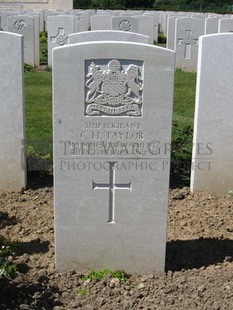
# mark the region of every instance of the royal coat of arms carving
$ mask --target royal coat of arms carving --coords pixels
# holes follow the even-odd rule
[[[138,117],[142,116],[142,107],[143,85],[142,75],[140,67],[135,64],[130,64],[123,68],[121,62],[116,59],[111,59],[107,65],[107,69],[104,70],[98,65],[94,61],[89,65],[86,77],[85,114],[87,116],[129,116]]]

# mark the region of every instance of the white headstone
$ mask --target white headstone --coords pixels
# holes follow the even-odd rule
[[[66,13],[55,10],[48,10],[50,11],[45,11],[44,15],[45,21],[45,30],[48,31],[48,18],[60,15],[66,15],[64,14]]]
[[[63,15],[59,15],[57,16],[50,16],[48,19],[48,66],[51,67],[52,65],[52,52],[53,48],[60,46],[66,45],[68,42],[68,35],[72,33],[75,33],[75,18],[72,16]]]
[[[138,19],[138,33],[145,35],[149,37],[150,44],[153,44],[154,40],[154,18],[150,16],[146,16],[140,15],[135,17]]]
[[[233,19],[227,18],[223,18],[225,19],[220,19],[219,22],[218,32],[220,33],[233,32]]]
[[[205,19],[205,30],[204,32],[206,35],[211,34],[218,33],[218,29],[219,19],[218,17],[209,17]]]
[[[166,43],[166,48],[173,50],[175,50],[175,21],[178,17],[177,15],[175,16],[170,15],[169,17],[168,15],[167,24]]]
[[[25,135],[24,122],[24,97],[23,86],[24,82],[23,71],[23,36],[6,32],[0,32],[0,67],[1,71],[0,80],[0,91],[1,95],[0,104],[1,109],[0,118],[0,132],[1,136],[0,143],[0,190],[13,191],[18,191],[26,186],[26,162],[24,144]]]
[[[34,50],[35,56],[34,54],[35,64],[36,66],[40,65],[40,19],[39,15],[33,15],[34,25]]]
[[[93,15],[91,18],[91,30],[111,30],[112,16],[110,15]]]
[[[25,36],[24,37],[24,62],[30,64],[34,66],[35,64],[35,30],[34,17],[29,16],[25,15],[19,15],[15,16],[8,16],[7,20],[8,22],[8,31],[11,32]],[[39,31],[39,29],[36,30]]]
[[[111,41],[75,44],[53,50],[53,88],[55,199],[56,265],[58,270],[76,269],[119,269],[127,272],[158,273],[164,271],[165,257],[170,155],[169,149],[171,132],[174,68],[174,52],[147,44],[120,42]]]
[[[175,19],[175,40],[176,62],[176,67],[180,68],[187,71],[197,71],[197,64],[198,46],[199,36],[204,35],[204,19],[194,18],[183,17]]]
[[[68,36],[68,43],[71,44],[86,42],[91,41],[126,41],[143,43],[145,44],[149,44],[149,37],[140,34],[128,32],[116,31],[110,30],[102,31],[98,30],[100,31],[95,31],[83,32],[72,34]]]
[[[112,17],[112,30],[116,30],[129,32],[133,32],[138,33],[139,29],[139,23],[137,18],[136,17],[126,16],[122,16],[118,17]]]
[[[163,11],[162,14],[162,19],[160,25],[160,32],[164,33],[165,35],[167,31],[167,19],[169,15],[174,15],[177,13],[175,12]]]
[[[233,189],[233,142],[233,124],[232,120],[233,116],[233,107],[232,103],[233,93],[233,73],[232,75],[233,61],[232,53],[233,47],[233,34],[216,34],[200,37],[196,98],[195,114],[194,133],[194,144],[192,164],[191,183],[191,190],[194,192],[200,191],[207,192],[219,192],[226,193]]]
[[[101,9],[97,10],[96,14],[99,15],[110,15],[111,17],[112,13],[111,11],[103,10],[99,10]]]
[[[18,10],[17,12],[7,11],[3,10],[5,11],[0,11],[1,21],[1,30],[3,31],[7,31],[8,28],[7,21],[8,16],[13,15],[11,16],[17,15],[19,14]]]
[[[75,32],[81,32],[88,31],[89,26],[88,25],[88,18],[87,14],[86,14],[83,12],[71,12],[71,14],[75,16]]]
[[[145,13],[142,15],[147,16],[152,16],[153,18],[154,25],[153,28],[154,38],[153,38],[155,42],[158,42],[158,36],[159,20],[159,13],[157,12],[153,12],[149,13]]]

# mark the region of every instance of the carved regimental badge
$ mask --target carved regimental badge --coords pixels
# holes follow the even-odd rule
[[[130,21],[126,20],[122,20],[119,24],[118,28],[120,29],[118,30],[127,31],[131,31],[132,29],[132,23],[131,25]]]
[[[107,62],[107,68],[106,66],[102,68],[93,61],[88,67],[88,71],[86,75],[86,81],[85,116],[127,116],[138,117],[142,116],[142,106],[143,84],[141,69],[141,65],[131,64],[123,67],[119,60],[114,59]]]
[[[23,19],[19,19],[15,21],[14,26],[18,31],[23,31],[27,26],[27,24]]]

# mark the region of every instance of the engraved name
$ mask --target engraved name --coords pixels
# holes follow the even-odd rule
[[[120,141],[125,140],[144,140],[144,133],[142,132],[104,132],[92,131],[90,132],[81,132],[80,136],[82,140],[116,140]]]

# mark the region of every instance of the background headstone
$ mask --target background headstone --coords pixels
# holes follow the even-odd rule
[[[194,144],[192,164],[191,183],[191,190],[194,192],[201,191],[226,193],[233,189],[233,134],[233,124],[232,120],[233,116],[233,106],[232,102],[233,94],[233,90],[232,86],[233,80],[233,76],[232,72],[233,64],[232,52],[233,48],[233,34],[215,34],[213,35],[203,36],[200,40],[198,66],[195,113],[194,134]]]
[[[150,16],[146,16],[140,15],[136,17],[138,20],[138,33],[145,35],[149,37],[149,40],[150,44],[153,44],[154,40],[154,18]]]
[[[166,48],[173,50],[175,50],[175,20],[179,17],[176,15],[177,16],[170,15],[172,16],[168,16],[167,23],[167,28],[166,39],[167,37],[166,44]]]
[[[19,15],[15,16],[8,16],[7,20],[8,24],[8,31],[11,32],[25,36],[24,37],[24,63],[27,63],[33,66],[35,65],[35,30],[34,17],[32,16],[22,15]],[[37,39],[39,36],[39,29],[37,26]],[[36,44],[37,48],[39,47],[38,43],[37,45]]]
[[[154,24],[153,28],[154,38],[153,38],[155,42],[158,42],[158,36],[159,20],[159,16],[158,12],[152,12],[148,13],[149,12],[145,13],[142,15],[147,16],[152,16],[153,18]]]
[[[149,37],[140,34],[128,32],[116,31],[111,30],[109,31],[105,30],[107,31],[93,31],[83,32],[72,34],[68,36],[68,43],[71,44],[86,42],[91,41],[126,41],[137,42],[147,44],[149,44]]]
[[[204,35],[204,19],[194,18],[183,17],[175,19],[175,40],[176,62],[176,67],[180,68],[187,71],[197,71],[197,64],[198,46],[199,36]]]
[[[218,32],[220,33],[233,32],[233,19],[227,18],[223,18],[225,19],[220,19],[219,22]]]
[[[129,32],[133,32],[138,33],[139,29],[139,23],[137,18],[136,17],[126,16],[122,16],[118,17],[112,17],[112,30],[124,31]]]
[[[75,32],[75,20],[74,16],[60,15],[56,16],[52,16],[48,17],[48,66],[51,67],[52,65],[52,52],[53,48],[60,46],[66,45],[68,42],[68,35]]]
[[[209,17],[211,18],[206,18],[205,21],[205,35],[211,34],[218,33],[218,29],[219,19],[218,17]]]
[[[22,188],[26,187],[26,162],[24,144],[25,135],[24,122],[24,94],[23,87],[24,83],[23,72],[23,36],[11,33],[4,32],[0,32],[0,68],[1,72],[0,79],[0,91],[1,95],[0,104],[1,111],[0,116],[0,132],[1,136],[0,143],[0,190],[13,191],[18,191]]]
[[[93,15],[91,18],[91,30],[111,30],[112,16],[110,15]]]
[[[88,31],[89,26],[88,19],[88,15],[83,12],[79,12],[73,11],[75,12],[70,12],[72,13],[70,14],[75,16],[75,32],[81,32]]]

